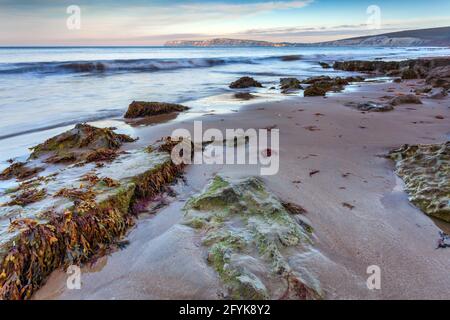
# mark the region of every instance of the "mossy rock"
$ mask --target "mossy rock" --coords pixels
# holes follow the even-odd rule
[[[208,261],[216,271],[228,290],[228,297],[234,299],[267,299],[274,298],[274,288],[281,288],[286,282],[302,280],[293,280],[295,272],[289,264],[286,251],[290,248],[296,248],[300,251],[305,250],[312,244],[311,235],[312,229],[305,223],[298,223],[292,212],[300,213],[299,207],[292,204],[286,207],[271,193],[267,190],[262,181],[254,177],[237,180],[232,180],[216,175],[202,193],[190,198],[185,205],[185,224],[201,230],[203,245],[207,247],[208,253]],[[307,295],[301,298],[312,299],[321,298],[317,290],[305,284]],[[248,261],[254,261],[264,273],[256,272]],[[291,298],[299,298],[294,291],[287,294]],[[291,213],[285,208],[292,208]]]
[[[439,144],[405,145],[398,149],[391,151],[389,157],[396,162],[396,172],[403,180],[405,184],[405,190],[409,196],[409,200],[425,213],[428,215],[450,222],[450,142]]]
[[[189,109],[188,107],[178,104],[157,102],[133,101],[129,106],[127,111],[124,117],[130,119],[137,118],[146,117],[177,112],[181,112]]]

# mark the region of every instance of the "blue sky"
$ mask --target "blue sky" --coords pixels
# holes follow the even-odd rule
[[[168,40],[181,39],[204,39],[222,37],[276,41],[313,42],[331,40],[363,35],[410,29],[445,26],[450,26],[450,0],[411,1],[401,0],[392,1],[382,0],[367,1],[363,0],[274,0],[270,1],[258,0],[185,1],[181,0],[164,1],[160,0],[132,0],[124,1],[102,0],[91,1],[85,0],[0,0],[0,45],[159,45]],[[68,29],[66,23],[69,16],[66,11],[69,5],[77,5],[80,9],[80,29]],[[366,10],[372,4],[380,9],[380,25],[367,24],[370,16]]]

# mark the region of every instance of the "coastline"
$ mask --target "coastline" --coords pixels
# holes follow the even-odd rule
[[[408,93],[418,81],[408,81],[401,83],[361,83],[357,89],[334,94],[327,97],[290,97],[283,101],[250,104],[242,107],[236,112],[225,114],[206,114],[200,117],[205,128],[262,128],[276,125],[280,130],[280,172],[275,176],[263,178],[269,189],[281,198],[299,204],[307,210],[306,217],[315,228],[315,252],[303,256],[297,263],[308,269],[321,284],[327,299],[402,299],[426,298],[445,299],[450,292],[450,280],[446,280],[449,254],[446,250],[435,250],[439,229],[430,218],[410,204],[401,187],[401,180],[393,173],[393,162],[382,157],[390,150],[406,143],[440,143],[448,140],[450,111],[447,106],[449,98],[442,100],[423,99],[424,105],[401,105],[389,112],[362,112],[343,105],[347,102],[360,102],[379,99],[390,91]],[[187,197],[200,191],[216,172],[235,177],[257,174],[257,167],[239,166],[193,166],[187,167],[185,175],[187,186],[178,186],[178,195],[164,208],[153,214],[144,216],[128,234],[129,246],[97,261],[92,268],[83,268],[83,290],[66,290],[65,285],[66,274],[59,270],[54,272],[43,287],[34,295],[34,299],[186,299],[218,299],[223,289],[213,271],[204,260],[205,251],[194,232],[180,223],[182,218],[181,208]],[[145,146],[181,127],[192,130],[191,120],[134,128],[139,140],[124,149]],[[366,286],[366,268],[370,265],[378,265],[387,272],[382,275],[383,290],[370,292]],[[304,127],[317,126],[320,130],[311,132]],[[317,175],[309,176],[311,170],[321,170]],[[354,209],[345,208],[342,203],[351,203]],[[435,115],[442,115],[444,120],[435,119]]]

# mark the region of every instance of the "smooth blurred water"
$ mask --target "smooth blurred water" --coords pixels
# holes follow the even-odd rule
[[[160,47],[79,47],[75,48],[0,48],[0,164],[10,157],[23,156],[27,148],[59,132],[76,123],[104,119],[120,118],[132,100],[160,101],[182,103],[192,107],[191,113],[195,114],[212,110],[223,112],[234,108],[218,99],[209,98],[230,92],[229,83],[244,75],[252,76],[264,84],[266,88],[257,90],[267,97],[279,95],[277,91],[267,89],[278,84],[280,77],[293,76],[302,79],[313,75],[332,74],[343,74],[333,70],[323,69],[318,65],[318,61],[331,62],[336,60],[367,59],[397,60],[425,56],[449,55],[450,49],[444,48],[354,48],[322,47],[290,48],[182,48]],[[80,73],[80,67],[87,62],[102,66]],[[281,56],[301,55],[303,59],[295,61],[282,61]]]

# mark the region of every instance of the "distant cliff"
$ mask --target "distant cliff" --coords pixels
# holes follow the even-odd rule
[[[288,43],[275,43],[266,41],[246,40],[236,39],[220,38],[215,39],[207,40],[180,40],[170,41],[165,44],[167,46],[180,46],[203,47],[219,47],[223,46],[230,47],[228,46],[251,47],[267,47],[288,46],[292,46],[296,44]]]
[[[276,42],[260,41],[222,38],[207,40],[182,40],[170,41],[165,44],[166,46],[217,47],[288,47],[315,46],[387,46],[391,47],[426,46],[450,46],[450,27],[402,31],[377,35],[360,37],[324,42],[310,44],[300,43]]]

